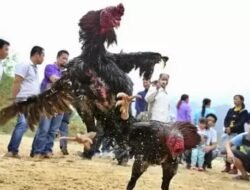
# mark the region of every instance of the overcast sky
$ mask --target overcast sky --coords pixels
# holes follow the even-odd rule
[[[4,38],[10,41],[12,51],[17,52],[21,60],[28,60],[31,46],[36,45],[44,46],[46,53],[46,59],[44,64],[52,63],[55,59],[57,51],[61,49],[67,49],[70,53],[72,58],[80,53],[80,46],[78,38],[78,21],[87,11],[99,9],[109,5],[115,5],[121,2],[125,5],[125,14],[122,19],[121,26],[117,31],[118,39],[118,45],[109,50],[116,52],[122,50],[126,52],[139,51],[154,51],[162,53],[170,58],[165,70],[171,75],[169,89],[169,93],[172,98],[178,98],[183,93],[190,94],[191,99],[200,102],[204,96],[214,99],[214,105],[224,103],[232,104],[232,95],[240,93],[246,96],[246,101],[250,101],[249,93],[250,33],[250,4],[249,0],[158,0],[152,1],[118,0],[45,0],[41,1],[35,0],[0,0],[1,9],[0,14],[0,38]],[[131,74],[135,84],[136,91],[141,89],[141,82],[136,73]],[[163,70],[157,68],[157,75]]]

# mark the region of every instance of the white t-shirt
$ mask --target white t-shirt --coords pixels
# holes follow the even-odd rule
[[[207,130],[206,131],[208,138],[207,145],[211,145],[212,144],[217,143],[217,131],[212,127]]]
[[[20,76],[24,79],[21,85],[20,91],[18,93],[16,99],[17,97],[17,101],[21,101],[26,99],[28,97],[33,95],[37,95],[40,91],[40,86],[37,68],[37,66],[31,63],[26,63],[24,64],[20,64],[16,65],[15,72],[15,74]]]
[[[150,87],[145,97],[145,100],[148,102],[149,106],[149,111],[151,116],[150,119],[153,120],[167,123],[171,121],[170,113],[170,109],[169,98],[167,92],[162,88],[161,88],[157,90],[156,87]]]
[[[201,143],[199,144],[203,145],[207,145],[208,138],[207,134],[206,129],[203,129],[199,128],[199,126],[197,126],[198,128],[198,132],[197,130],[198,133],[201,137]]]

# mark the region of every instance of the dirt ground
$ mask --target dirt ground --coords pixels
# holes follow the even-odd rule
[[[62,156],[58,147],[58,141],[55,145],[55,155],[53,159],[35,160],[29,157],[29,155],[32,139],[25,137],[22,142],[20,150],[21,159],[3,158],[10,136],[6,135],[0,135],[0,190],[69,190],[124,190],[129,179],[131,170],[131,162],[128,167],[117,166],[111,159],[96,158],[91,161],[83,160],[76,153],[82,149],[81,145],[76,144],[72,142],[69,145],[70,156]],[[172,181],[170,190],[233,190],[237,189],[241,190],[245,190],[249,189],[250,182],[246,182],[231,180],[232,176],[227,175],[220,172],[223,166],[223,162],[217,159],[214,163],[214,168],[206,172],[202,172],[187,170],[181,164],[178,173]],[[154,166],[149,168],[147,172],[140,178],[135,189],[138,190],[159,190],[161,183],[161,168],[158,166]]]

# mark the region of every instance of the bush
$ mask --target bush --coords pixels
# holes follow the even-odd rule
[[[13,78],[5,74],[3,74],[2,80],[0,82],[0,108],[2,108],[12,101],[10,99],[11,97],[11,90],[13,79]],[[14,127],[16,121],[14,120],[16,119],[12,119],[12,120],[5,124],[6,125],[1,126],[0,131],[2,133],[10,133]]]

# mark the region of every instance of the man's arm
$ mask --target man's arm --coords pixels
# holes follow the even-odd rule
[[[45,74],[45,78],[46,76],[50,81],[50,83],[55,83],[58,79],[59,81],[59,76],[55,75],[55,72],[54,65],[47,65],[45,68],[45,72],[44,70]]]
[[[145,100],[149,103],[150,103],[154,101],[156,96],[158,93],[158,88],[156,87],[150,87],[145,97]]]
[[[230,108],[229,111],[228,111],[226,116],[224,120],[224,126],[225,128],[229,127],[229,117],[231,110]]]
[[[24,78],[21,76],[16,74],[14,80],[12,88],[12,97],[15,98],[16,98],[16,97],[20,90],[22,82],[23,82]]]
[[[212,151],[217,148],[217,143],[218,145],[217,140],[217,133],[212,131],[213,130],[209,130],[208,132],[208,136],[209,135],[211,140],[210,145],[206,146],[204,149],[205,152],[209,152]]]
[[[21,86],[22,83],[24,79],[27,75],[29,69],[29,65],[27,64],[17,64],[15,68],[15,76],[14,81],[12,87],[12,98],[16,98],[16,97],[20,90]]]
[[[235,160],[234,159],[234,155],[231,149],[231,147],[234,145],[229,141],[228,140],[225,144],[225,146],[227,154],[227,159],[231,161]]]

